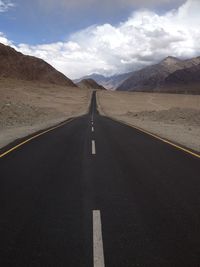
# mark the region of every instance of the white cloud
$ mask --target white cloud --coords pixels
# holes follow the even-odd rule
[[[6,36],[1,32],[0,33],[0,43],[4,44],[5,45],[10,45],[11,47],[12,43],[12,42],[8,40]]]
[[[0,0],[0,12],[6,12],[9,8],[14,7],[14,4],[8,0]]]
[[[23,53],[36,56],[42,58],[71,78],[79,77],[93,72],[97,72],[101,74],[110,75],[138,69],[147,65],[155,63],[169,55],[180,57],[191,57],[200,55],[200,18],[199,14],[200,10],[200,0],[188,0],[180,8],[170,11],[163,15],[160,15],[148,10],[139,10],[135,12],[125,22],[121,23],[117,26],[113,26],[109,24],[99,25],[92,26],[79,32],[73,34],[69,39],[69,41],[50,44],[32,46],[25,44],[19,44],[16,48]]]

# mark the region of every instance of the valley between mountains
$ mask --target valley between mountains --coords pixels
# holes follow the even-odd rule
[[[200,57],[186,60],[169,57],[156,65],[147,67],[134,73],[124,74],[108,78],[96,74],[88,76],[78,81],[72,81],[41,59],[24,55],[5,45],[0,45],[0,131],[0,148],[17,139],[66,120],[66,119],[82,115],[88,112],[92,91],[97,89],[97,94],[98,108],[101,114],[112,117],[139,127],[178,143],[195,151],[200,151],[200,90],[199,71]],[[109,86],[113,90],[106,90]],[[144,90],[149,92],[136,92]]]

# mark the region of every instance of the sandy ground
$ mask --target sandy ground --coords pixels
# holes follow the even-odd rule
[[[78,116],[86,113],[89,107],[91,96],[91,90],[83,90],[76,88],[65,87],[45,84],[11,80],[0,79],[0,147],[2,147],[18,138],[20,138],[42,129],[49,127],[65,120],[71,117]]]
[[[200,152],[200,96],[192,95],[167,94],[151,93],[141,93],[119,92],[98,92],[97,96],[97,100],[100,112],[103,114],[142,128],[162,137],[166,138],[182,145],[196,151]]]

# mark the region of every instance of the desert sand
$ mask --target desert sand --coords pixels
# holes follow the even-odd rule
[[[100,113],[107,116],[120,120],[148,131],[152,133],[165,138],[193,150],[200,152],[200,95],[196,96],[192,95],[168,94],[150,93],[117,92],[109,92],[99,91],[97,94],[97,100]]]
[[[88,110],[91,97],[91,90],[83,90],[72,87],[68,87],[24,81],[18,81],[10,79],[5,79],[1,78],[0,81],[0,148],[17,139],[28,135],[39,130],[44,129],[64,121],[69,118],[79,116],[85,114]]]

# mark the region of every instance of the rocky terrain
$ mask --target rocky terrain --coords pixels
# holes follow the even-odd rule
[[[24,55],[18,52],[12,48],[4,45],[0,43],[0,78],[10,78],[18,80],[36,81],[40,81],[40,82],[53,84],[65,86],[76,87],[76,85],[69,79],[66,76],[59,72],[54,68],[43,60],[38,58]]]

